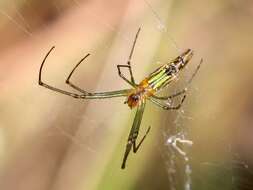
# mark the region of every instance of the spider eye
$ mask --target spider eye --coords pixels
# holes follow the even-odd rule
[[[138,102],[140,98],[139,95],[135,94],[131,95],[131,97],[132,101],[137,102]]]
[[[139,96],[137,95],[133,95],[132,97],[134,101],[138,101],[139,100]]]

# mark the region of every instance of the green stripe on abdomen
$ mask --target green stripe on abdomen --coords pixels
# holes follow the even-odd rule
[[[148,83],[150,87],[157,91],[161,89],[162,88],[163,88],[172,80],[173,80],[174,76],[173,78],[172,75],[168,75],[166,74],[164,69],[162,70],[159,71],[161,72],[154,73],[149,77],[148,78]]]

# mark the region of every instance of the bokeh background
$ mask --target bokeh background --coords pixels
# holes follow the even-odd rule
[[[51,1],[27,0],[0,0],[0,147],[0,189],[7,190],[119,190],[148,190],[183,189],[210,190],[253,189],[252,180],[253,112],[252,91],[253,75],[253,34],[253,2],[249,0],[215,0],[211,1],[191,0],[92,0],[55,0]],[[123,104],[125,98],[118,98],[102,100],[77,100],[48,90],[38,85],[38,71],[42,60],[49,49],[55,44],[56,48],[49,57],[43,71],[43,81],[66,90],[72,90],[64,83],[68,74],[76,63],[87,53],[91,55],[74,75],[73,80],[80,86],[92,92],[129,88],[117,75],[116,65],[126,63],[135,34],[140,26],[141,30],[132,62],[135,77],[138,81],[160,65],[172,59],[185,49],[190,48],[195,51],[194,58],[176,82],[163,93],[168,94],[183,88],[202,57],[204,63],[190,86],[186,101],[181,109],[175,112],[165,111],[151,104],[147,104],[141,128],[140,137],[150,124],[151,131],[138,153],[130,155],[125,171],[120,169],[126,141],[133,119],[135,111]],[[182,138],[194,141],[192,146],[179,145],[188,155],[183,157],[173,151],[167,141],[170,137],[178,134]]]

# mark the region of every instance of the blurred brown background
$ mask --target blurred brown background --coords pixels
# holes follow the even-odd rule
[[[253,64],[253,23],[253,2],[249,0],[202,1],[198,0],[151,0],[147,1],[121,0],[56,0],[50,1],[28,0],[2,0],[0,4],[0,130],[0,190],[65,190],[69,189],[104,190],[174,189],[187,189],[185,180],[184,161],[177,155],[175,159],[177,168],[171,165],[172,155],[165,141],[176,132],[183,132],[188,140],[193,140],[193,146],[186,150],[190,159],[191,173],[188,189],[228,190],[233,189],[253,189],[251,176],[253,156],[252,152],[253,138],[253,104],[252,100]],[[120,89],[129,87],[117,75],[116,64],[126,64],[135,33],[140,26],[142,28],[133,59],[134,76],[139,80],[163,63],[177,56],[182,49],[191,48],[196,52],[191,63],[178,81],[168,89],[168,93],[182,88],[202,57],[205,61],[191,85],[186,102],[179,112],[166,112],[151,104],[147,104],[141,129],[141,135],[151,125],[151,132],[138,153],[129,157],[127,167],[123,172],[120,167],[127,137],[135,112],[123,104],[124,98],[100,100],[84,100],[73,99],[38,86],[38,72],[42,59],[50,48],[55,44],[56,48],[48,58],[42,76],[44,81],[60,88],[70,90],[64,83],[66,77],[76,63],[87,53],[92,54],[74,75],[74,81],[89,91],[103,91]],[[171,182],[171,169],[176,169]]]

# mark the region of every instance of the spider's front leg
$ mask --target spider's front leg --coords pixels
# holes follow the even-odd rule
[[[71,92],[57,88],[53,86],[47,84],[42,81],[42,77],[41,77],[44,64],[45,64],[47,58],[52,51],[55,47],[52,47],[46,55],[43,60],[39,70],[39,77],[38,84],[53,91],[75,98],[82,99],[100,99],[107,98],[118,97],[127,96],[129,89],[113,91],[106,92],[92,93],[86,91],[82,89],[70,82],[70,79],[72,75],[76,69],[83,61],[85,59],[90,55],[88,54],[82,59],[77,64],[70,73],[66,81],[66,83],[76,90],[80,92],[82,94],[79,94]]]
[[[88,54],[80,60],[72,70],[67,78],[65,82],[66,82],[66,84],[70,85],[70,86],[78,91],[83,93],[85,94],[89,94],[89,93],[82,89],[77,86],[70,81],[70,79],[72,75],[77,68],[90,54]]]
[[[53,46],[48,52],[44,58],[40,67],[39,72],[39,77],[38,84],[53,91],[70,96],[74,98],[82,98],[82,95],[66,91],[55,87],[47,84],[43,82],[42,81],[41,76],[43,67],[46,60],[49,55],[55,47]]]
[[[123,161],[121,167],[123,169],[125,168],[126,162],[129,154],[133,146],[133,152],[136,153],[140,147],[150,130],[151,127],[148,128],[145,134],[142,138],[138,144],[136,144],[136,142],[138,135],[141,122],[145,106],[145,103],[142,103],[141,105],[137,107],[137,109],[134,120],[130,133],[128,139],[124,156]]]

